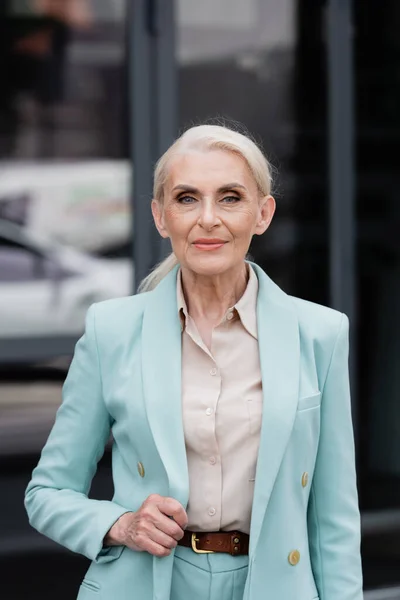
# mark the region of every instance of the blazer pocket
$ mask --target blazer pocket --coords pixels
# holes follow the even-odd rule
[[[315,408],[320,406],[321,398],[321,392],[318,392],[314,394],[313,395],[304,397],[299,399],[297,410],[297,412],[310,409]]]
[[[94,581],[84,578],[81,584],[81,588],[84,588],[85,590],[89,590],[96,593],[99,593],[101,588],[100,584]]]

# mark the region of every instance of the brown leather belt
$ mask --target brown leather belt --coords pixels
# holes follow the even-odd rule
[[[215,532],[194,532],[186,530],[182,539],[177,544],[192,548],[194,552],[202,554],[206,553],[223,552],[231,554],[232,556],[241,555],[247,555],[249,546],[249,535],[239,531],[233,531],[225,532],[221,531]]]

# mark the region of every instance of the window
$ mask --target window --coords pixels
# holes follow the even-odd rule
[[[129,294],[127,266],[125,278],[115,282],[99,276],[101,268],[113,272],[120,268],[113,260],[131,259],[131,168],[129,156],[126,1],[100,2],[89,0],[8,0],[0,6],[0,74],[2,85],[0,100],[0,218],[3,225],[11,221],[21,234],[21,245],[9,243],[0,247],[0,285],[20,283],[21,294],[26,294],[23,284],[48,283],[40,289],[54,293],[60,283],[69,283],[58,288],[71,303],[82,294],[83,274],[96,300]],[[52,325],[50,313],[43,311],[44,330],[67,333],[70,321],[69,311],[61,312],[57,326]],[[48,242],[43,250],[30,242],[36,235]],[[81,309],[81,325],[73,331],[82,331],[85,311]],[[62,245],[58,253],[51,250],[53,242]],[[109,263],[97,261],[97,257],[108,257]],[[62,343],[51,345],[62,349]],[[21,345],[22,353],[29,346]]]
[[[278,171],[274,193],[278,207],[271,229],[260,238],[255,237],[251,249],[253,257],[285,291],[319,303],[328,304],[328,197],[326,103],[326,59],[323,35],[324,3],[315,3],[306,10],[299,10],[296,0],[232,0],[198,2],[194,0],[177,1],[178,16],[178,52],[180,87],[180,128],[206,121],[211,117],[220,116],[242,123],[263,146],[267,156]]]
[[[388,510],[400,520],[400,259],[400,206],[398,196],[400,181],[398,158],[400,151],[400,82],[399,78],[400,50],[398,27],[400,14],[398,2],[368,3],[360,1],[355,2],[355,62],[357,157],[357,218],[358,232],[357,247],[358,267],[357,272],[358,302],[358,367],[360,442],[360,496],[362,509],[371,513],[383,510],[382,519]],[[400,559],[396,549],[398,542],[398,529],[389,520],[387,532],[372,536],[365,541],[364,557],[367,583],[374,585],[400,582]],[[371,45],[371,26],[372,22],[377,42]]]

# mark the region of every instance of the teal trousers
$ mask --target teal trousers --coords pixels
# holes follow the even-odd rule
[[[196,554],[192,549],[178,545],[175,551],[170,600],[243,600],[243,596],[248,568],[248,555],[232,556],[226,553],[204,554]]]

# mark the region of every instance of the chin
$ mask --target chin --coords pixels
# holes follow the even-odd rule
[[[238,266],[237,262],[232,259],[230,261],[227,257],[207,256],[200,256],[186,262],[186,267],[198,275],[211,276],[219,275]]]

